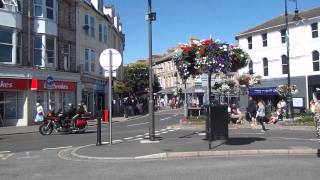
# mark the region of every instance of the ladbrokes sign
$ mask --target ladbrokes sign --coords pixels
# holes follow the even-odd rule
[[[0,78],[0,90],[27,90],[28,86],[28,84],[29,80],[27,79],[16,79],[4,78]]]

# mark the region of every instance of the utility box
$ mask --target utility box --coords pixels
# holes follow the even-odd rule
[[[108,109],[104,109],[103,112],[103,121],[106,123],[110,122],[109,121],[109,110]]]
[[[228,107],[225,105],[212,105],[207,107],[207,113],[208,117],[206,123],[206,136],[207,140],[210,140],[210,134],[211,136],[211,140],[227,140],[228,138],[228,126],[229,120]],[[211,117],[210,119],[209,115],[209,111],[211,111],[210,115]],[[210,126],[211,128],[208,127]]]

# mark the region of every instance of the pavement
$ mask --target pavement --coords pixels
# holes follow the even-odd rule
[[[109,142],[104,142],[99,146],[92,144],[78,147],[74,147],[61,150],[58,154],[60,158],[68,160],[76,159],[95,160],[116,160],[157,159],[180,158],[196,157],[219,156],[227,157],[232,156],[287,155],[311,155],[320,157],[320,140],[315,137],[313,133],[314,128],[310,126],[291,126],[279,124],[266,126],[269,130],[265,132],[261,132],[260,126],[255,127],[251,127],[250,124],[232,125],[229,126],[229,138],[226,140],[220,140],[212,141],[209,150],[209,143],[205,138],[203,123],[193,123],[184,122],[169,127],[156,132],[156,138],[153,142],[149,140],[148,134],[140,135],[136,137],[129,138],[125,140],[112,142],[111,146]],[[0,135],[16,134],[38,132],[38,126],[29,126],[25,127],[0,127]],[[310,138],[306,139],[294,139],[294,134],[298,132],[306,134]],[[132,117],[127,119],[123,118],[113,118],[114,122],[126,121],[138,117]],[[92,126],[97,125],[95,120],[88,123]],[[294,141],[289,142],[290,138],[285,138],[291,136]],[[284,133],[288,136],[282,138]],[[279,134],[277,137],[273,136],[275,134]]]

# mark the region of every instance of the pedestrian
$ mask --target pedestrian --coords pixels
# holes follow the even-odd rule
[[[256,116],[257,109],[256,104],[256,103],[251,96],[250,98],[249,96],[248,107],[247,105],[247,110],[249,121],[251,121],[251,126],[253,126],[257,125]]]
[[[38,101],[36,104],[36,111],[37,111],[34,121],[36,123],[42,122],[44,118],[44,111],[42,106]]]
[[[258,122],[261,124],[262,128],[261,132],[265,132],[266,130],[265,125],[264,127],[265,112],[265,105],[263,100],[260,100],[258,104],[258,108],[256,117]]]

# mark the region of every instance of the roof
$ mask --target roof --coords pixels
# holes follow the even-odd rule
[[[263,23],[257,26],[242,32],[237,34],[236,36],[236,40],[237,39],[242,36],[246,36],[246,35],[272,28],[277,27],[285,27],[285,16],[284,14],[270,20]],[[318,17],[320,17],[320,7],[317,7],[312,9],[304,11],[299,13],[299,17],[302,17],[302,19],[308,19]],[[295,15],[294,13],[288,13],[288,22],[289,24],[294,22],[294,19],[293,19]]]

